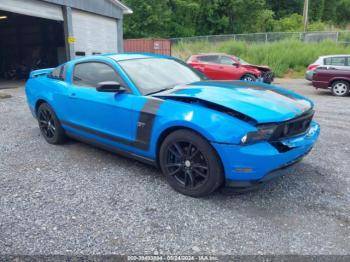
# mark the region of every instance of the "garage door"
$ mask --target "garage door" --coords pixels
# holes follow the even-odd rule
[[[58,5],[56,5],[37,0],[0,0],[0,10],[31,16],[39,17],[48,19],[55,20],[63,21],[63,16],[61,7]]]
[[[73,34],[76,39],[75,48],[76,53],[81,55],[82,54],[89,55],[99,53],[104,53],[117,52],[117,20],[112,18],[105,17],[77,10],[73,10],[72,14]]]

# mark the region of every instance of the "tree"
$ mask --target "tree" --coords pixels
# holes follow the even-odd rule
[[[349,23],[350,21],[350,15],[349,17],[350,11],[350,0],[340,0],[336,8],[336,17],[335,21],[340,25],[345,25]]]
[[[199,35],[215,34],[226,33],[228,32],[229,24],[230,22],[226,14],[222,13],[222,5],[221,7],[222,1],[220,0],[195,0],[199,5],[198,13],[196,17],[196,34]]]
[[[171,21],[171,11],[168,7],[168,0],[149,0],[145,1],[141,0],[126,0],[124,3],[131,7],[135,14],[125,16],[125,24],[124,29],[126,38],[151,37],[168,37],[169,33],[169,24]]]
[[[302,17],[304,0],[124,0],[125,4],[131,7],[134,13],[125,17],[124,29],[126,38],[159,37],[169,38],[170,37],[181,37],[201,35],[244,33],[279,31],[299,31],[303,30],[302,23]],[[311,30],[320,30],[327,27],[330,23],[344,26],[350,23],[350,0],[309,0],[309,14]]]
[[[309,21],[313,22],[314,21],[321,21],[322,17],[324,13],[325,5],[325,0],[309,0]]]
[[[266,0],[267,7],[272,10],[275,14],[277,19],[279,19],[283,17],[288,16],[295,13],[300,14],[302,14],[304,0]],[[313,1],[317,1],[319,0],[315,0]]]
[[[262,10],[258,15],[256,21],[255,32],[270,32],[274,30],[275,26],[274,12],[272,10],[266,9],[264,10]]]
[[[198,3],[194,1],[180,0],[169,0],[168,4],[171,11],[171,21],[169,25],[169,36],[171,37],[188,36],[192,36],[196,34],[196,23],[195,21],[200,7]]]
[[[323,21],[332,22],[336,22],[336,11],[337,5],[339,1],[340,0],[326,0],[324,4],[324,8],[322,18]]]
[[[275,31],[284,32],[293,32],[302,31],[303,29],[303,16],[296,13],[289,16],[282,18],[276,22],[275,29]]]

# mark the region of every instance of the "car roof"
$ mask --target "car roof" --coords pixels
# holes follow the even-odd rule
[[[134,52],[127,52],[123,53],[119,53],[105,54],[101,56],[106,56],[111,58],[117,61],[121,61],[128,60],[136,59],[155,58],[160,58],[169,59],[173,57],[164,55],[150,53]]]
[[[232,56],[225,53],[201,53],[196,56],[207,56],[210,55],[208,56],[213,55],[219,55]]]
[[[318,58],[324,58],[335,57],[339,57],[350,56],[350,54],[336,54],[338,55],[333,55],[321,56]]]
[[[97,59],[110,58],[118,62],[121,61],[137,59],[153,58],[174,59],[174,58],[170,56],[155,54],[149,53],[145,53],[137,52],[139,53],[133,52],[128,52],[124,53],[115,53],[103,54],[91,55],[77,58],[72,60],[66,63],[72,63],[70,62],[76,63],[85,62],[90,60]]]

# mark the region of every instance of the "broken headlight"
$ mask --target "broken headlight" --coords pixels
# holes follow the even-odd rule
[[[256,143],[256,142],[269,140],[272,135],[274,132],[277,126],[275,125],[267,125],[265,126],[259,126],[257,131],[251,132],[249,132],[241,138],[241,144],[245,144],[243,145],[249,144]]]

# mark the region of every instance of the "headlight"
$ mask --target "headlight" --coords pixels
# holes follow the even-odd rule
[[[274,125],[270,125],[268,126],[262,126],[258,127],[258,131],[252,132],[247,133],[246,135],[241,138],[241,144],[249,144],[257,142],[262,141],[268,140],[274,132],[276,128],[276,126]]]

